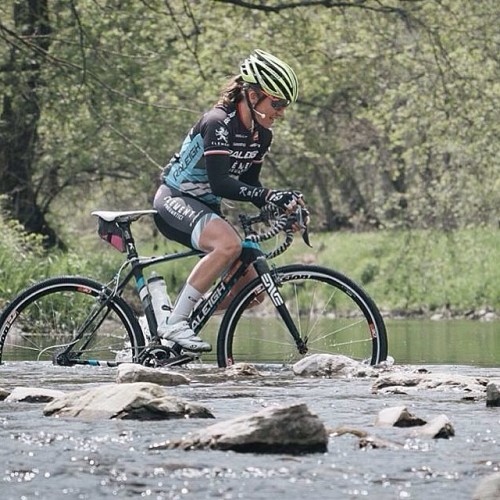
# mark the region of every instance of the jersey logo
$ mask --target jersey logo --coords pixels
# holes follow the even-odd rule
[[[228,144],[228,137],[229,133],[227,129],[221,126],[216,131],[215,129],[215,134],[218,141]]]

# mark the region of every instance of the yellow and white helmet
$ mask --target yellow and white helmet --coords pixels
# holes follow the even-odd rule
[[[286,100],[290,102],[296,102],[298,95],[298,80],[296,75],[290,66],[278,58],[262,50],[255,49],[253,53],[243,61],[240,67],[240,74],[243,80],[252,85],[259,85],[265,93],[277,98]]]

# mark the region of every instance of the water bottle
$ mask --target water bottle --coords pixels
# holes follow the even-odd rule
[[[163,277],[153,272],[147,282],[148,289],[151,296],[151,300],[158,326],[163,325],[166,323],[172,309],[172,304],[168,295],[165,281]]]

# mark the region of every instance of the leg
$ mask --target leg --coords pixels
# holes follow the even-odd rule
[[[217,313],[223,313],[229,306],[232,301],[243,288],[252,280],[257,277],[257,273],[253,267],[249,267],[245,273],[235,284],[228,294],[222,302],[217,309]],[[265,299],[267,295],[266,293],[261,293],[249,304],[247,308],[252,308],[262,303]]]
[[[199,221],[192,235],[192,246],[206,252],[205,256],[199,261],[191,272],[186,284],[178,298],[169,320],[169,324],[186,320],[199,299],[210,287],[217,278],[234,262],[241,252],[241,240],[232,226],[222,219],[211,214]]]
[[[202,340],[192,331],[187,322],[188,318],[199,299],[210,287],[217,278],[239,255],[241,251],[241,240],[233,228],[227,222],[220,218],[214,218],[208,221],[199,233],[199,240],[195,242],[197,247],[207,253],[196,265],[188,278],[185,286],[177,299],[176,303],[168,322],[167,331],[160,333],[163,337],[174,341],[191,350],[210,350],[210,345]]]
[[[231,225],[221,218],[218,213],[206,205],[194,199],[178,195],[165,186],[159,188],[155,200],[155,207],[158,211],[158,215],[155,219],[158,227],[164,235],[185,245],[207,253],[195,266],[177,300],[167,325],[160,325],[158,331],[159,335],[166,339],[171,340],[190,350],[203,351],[210,350],[212,346],[198,338],[188,324],[187,320],[198,300],[210,287],[216,279],[239,255],[241,251],[241,241],[237,233]]]
[[[206,292],[217,278],[237,259],[241,252],[241,240],[238,234],[230,224],[223,219],[217,218],[209,221],[201,232],[197,245],[199,249],[207,253],[197,264],[186,281],[202,293]]]

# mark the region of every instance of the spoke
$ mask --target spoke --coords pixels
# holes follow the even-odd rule
[[[316,326],[319,321],[323,318],[328,307],[331,303],[334,297],[338,293],[338,289],[334,289],[330,296],[320,311],[315,312],[314,307],[315,302],[316,304],[316,299],[318,288],[321,282],[314,282],[314,287],[310,293],[311,295],[309,303],[308,312],[308,324],[310,324],[314,313],[316,314],[316,318],[311,326],[307,328],[307,332],[311,332]],[[298,319],[298,323],[297,327],[302,338],[304,337],[302,333],[302,323],[299,318],[301,318],[297,284],[291,283],[294,289],[294,297],[295,301],[296,315]]]
[[[314,323],[308,331],[312,331],[323,316],[327,308],[330,304],[332,301],[334,296],[337,294],[338,290],[334,288],[334,290],[330,295],[330,296],[323,307],[321,313],[317,315],[316,319]],[[311,302],[311,314],[313,311],[313,306],[314,302],[312,300]],[[317,286],[315,286],[314,289],[314,297],[316,294]]]
[[[14,343],[10,343],[8,344],[7,344],[9,348],[18,348],[22,350],[34,351],[38,351],[41,349],[38,347],[31,347],[23,345],[13,344]]]
[[[365,320],[361,319],[356,322],[351,323],[341,328],[339,328],[331,332],[325,333],[318,337],[315,337],[313,343],[316,343],[322,340],[338,334],[343,331],[351,328],[359,324],[365,322],[363,321]],[[334,344],[337,345],[344,345],[342,344]]]
[[[260,337],[248,337],[251,339],[258,340],[259,343],[271,344],[281,346],[287,346],[294,345],[294,343],[292,342],[280,341],[272,340]]]
[[[367,339],[354,340],[338,343],[333,344],[334,347],[340,347],[352,345],[366,343],[371,341],[370,339],[366,338]],[[316,349],[312,348],[311,350],[314,350],[318,352],[323,352],[323,350],[321,349]]]
[[[40,348],[37,343],[36,343],[32,340],[31,335],[25,333],[21,333],[20,335],[24,341],[25,341],[33,346],[34,347],[31,347],[9,343],[8,345],[14,347],[21,347],[25,349],[32,350],[39,350]]]
[[[60,349],[65,348],[69,346],[73,345],[78,341],[74,340],[76,341],[66,343],[64,344],[57,344],[49,346],[45,348],[41,349],[38,357],[40,357],[44,352],[55,349]]]

